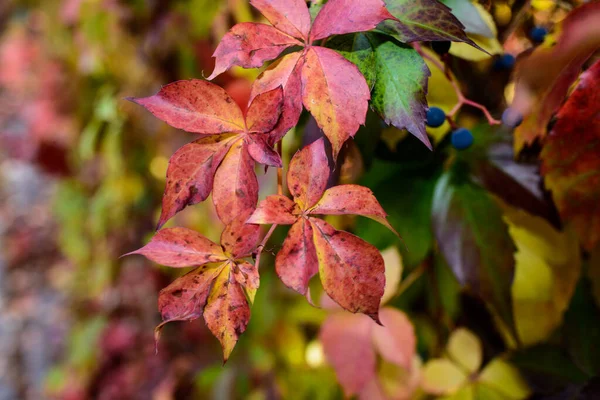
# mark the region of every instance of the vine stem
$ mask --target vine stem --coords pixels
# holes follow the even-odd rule
[[[446,78],[451,84],[458,98],[458,102],[447,115],[450,122],[465,104],[478,109],[482,111],[487,120],[490,125],[497,125],[501,124],[501,121],[495,119],[484,105],[481,104],[466,98],[458,84],[451,76],[448,68],[437,59],[424,52],[420,44],[418,43],[413,43],[413,46],[418,53],[424,58],[432,62],[439,70],[443,72]]]

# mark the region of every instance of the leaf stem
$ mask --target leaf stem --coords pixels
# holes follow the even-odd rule
[[[274,231],[277,227],[279,225],[275,224],[271,226],[271,227],[265,236],[260,244],[256,249],[256,255],[255,266],[258,270],[259,267],[261,255],[265,246],[272,235]]]
[[[277,192],[279,195],[283,195],[283,167],[277,169],[277,185],[278,189]],[[282,155],[282,140],[280,140],[277,144],[277,151],[281,159]]]

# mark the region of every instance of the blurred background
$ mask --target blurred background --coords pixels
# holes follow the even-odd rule
[[[158,292],[181,273],[157,266],[140,257],[118,257],[143,245],[152,236],[158,216],[169,156],[194,136],[171,128],[124,98],[149,96],[170,81],[208,76],[213,68],[212,52],[220,39],[234,23],[261,20],[247,0],[0,0],[0,400],[25,399],[336,399],[345,397],[333,369],[326,360],[318,333],[329,311],[309,306],[304,298],[287,290],[273,272],[273,258],[287,232],[278,229],[266,251],[261,270],[261,286],[252,309],[252,321],[225,367],[220,346],[201,321],[168,324],[155,353],[154,328],[160,321],[156,301]],[[507,346],[483,304],[462,291],[442,258],[431,254],[435,246],[430,225],[431,196],[441,169],[440,152],[431,153],[413,137],[385,127],[370,113],[368,125],[344,151],[338,182],[361,182],[374,188],[406,242],[406,246],[369,222],[345,218],[332,222],[353,230],[385,251],[387,278],[396,284],[385,301],[408,314],[411,320],[400,334],[403,343],[413,343],[407,353],[416,353],[410,373],[391,363],[380,365],[379,376],[391,398],[411,398],[416,391],[422,361],[442,353],[450,333],[463,324],[485,338],[484,343],[467,343],[459,350],[489,362]],[[524,29],[515,37],[501,41],[480,38],[496,58],[482,60],[469,49],[455,48],[457,70],[470,79],[464,89],[498,116],[511,94],[510,71],[489,71],[505,48],[516,54],[531,46]],[[549,337],[560,322],[579,278],[579,245],[546,224],[535,233],[552,245],[565,246],[559,250],[576,275],[564,278],[562,270],[549,268],[550,280],[568,280],[567,287],[549,300],[543,287],[538,308],[527,308],[519,318],[548,317],[519,327],[527,342],[536,343]],[[168,225],[189,227],[217,240],[222,228],[209,201],[182,211]],[[234,69],[215,80],[244,108],[257,71]],[[448,110],[458,101],[438,70],[431,79],[430,103]],[[284,138],[285,163],[306,137],[319,134],[314,122],[304,115],[298,128]],[[502,32],[511,23],[512,0],[490,10],[488,23]],[[274,192],[272,170],[259,176],[262,196]],[[461,123],[470,127],[484,120],[477,111],[461,114]],[[538,8],[543,21],[564,18],[565,11],[548,12],[548,5]],[[442,143],[449,126],[429,131],[436,143]],[[516,392],[523,399],[529,391],[517,377]]]

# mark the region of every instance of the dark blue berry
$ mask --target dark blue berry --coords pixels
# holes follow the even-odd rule
[[[437,107],[431,107],[427,112],[427,120],[426,122],[428,126],[435,128],[440,127],[445,121],[446,117],[445,112],[441,109]]]
[[[434,51],[435,52],[440,55],[444,55],[447,54],[450,49],[451,45],[451,41],[437,41],[431,43],[431,46]]]
[[[451,138],[451,142],[454,148],[458,150],[463,150],[468,148],[474,143],[474,138],[470,130],[463,128],[459,128],[452,133]]]
[[[540,43],[544,42],[545,38],[549,31],[545,28],[540,26],[535,26],[537,27],[532,28],[530,32],[530,36],[531,40],[535,43]]]
[[[504,54],[498,58],[495,62],[494,64],[494,68],[498,70],[501,70],[506,69],[504,70],[512,69],[515,64],[516,60],[514,56],[510,54]]]
[[[502,117],[502,123],[506,126],[510,128],[515,128],[519,126],[523,121],[523,116],[519,113],[518,112],[511,109],[512,108],[508,108],[503,112]]]

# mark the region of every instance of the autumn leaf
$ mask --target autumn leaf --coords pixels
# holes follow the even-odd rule
[[[245,330],[250,318],[250,308],[259,285],[259,277],[257,267],[245,260],[255,249],[259,240],[259,225],[245,224],[238,219],[227,226],[221,236],[221,246],[215,243],[196,232],[185,228],[161,229],[145,247],[128,254],[140,254],[157,263],[177,268],[194,266],[198,268],[177,279],[159,293],[158,305],[163,321],[156,329],[157,341],[161,330],[166,323],[174,321],[192,321],[202,316],[211,332],[222,344],[225,362],[231,353],[240,336]]]
[[[227,33],[215,51],[216,68],[208,79],[212,79],[234,65],[250,68],[262,65],[265,61],[277,58],[283,50],[298,45],[304,47],[302,51],[288,54],[265,71],[254,83],[252,92],[254,96],[278,86],[283,87],[285,100],[282,118],[271,139],[272,144],[297,123],[303,105],[311,112],[318,124],[332,144],[334,160],[346,139],[354,136],[359,126],[364,124],[370,95],[368,86],[357,67],[332,50],[315,45],[316,41],[335,35],[371,30],[384,20],[395,19],[386,9],[383,0],[330,0],[321,8],[312,25],[308,7],[303,0],[252,0],[252,4],[270,21],[273,26],[249,23],[236,25]]]
[[[330,172],[323,139],[319,139],[298,152],[291,160],[287,176],[288,187],[293,197],[293,201],[283,196],[268,196],[257,208],[247,222],[254,224],[279,224],[292,226],[276,259],[276,271],[285,285],[306,296],[308,292],[308,282],[318,271],[325,291],[331,298],[348,311],[365,313],[377,321],[380,300],[384,292],[385,282],[384,262],[378,250],[358,237],[346,232],[338,231],[315,215],[329,215],[352,214],[365,216],[381,223],[393,230],[387,221],[385,213],[369,189],[356,185],[342,185],[326,189]]]
[[[258,200],[258,183],[254,170],[255,162],[278,167],[282,166],[280,157],[273,149],[269,138],[270,133],[279,121],[283,106],[283,89],[279,86],[253,97],[245,116],[232,98],[221,87],[209,82],[200,80],[176,81],[165,86],[155,95],[147,98],[131,99],[135,103],[142,105],[156,116],[174,127],[203,135],[201,138],[180,148],[171,158],[167,172],[167,180],[162,202],[162,211],[158,225],[158,230],[173,216],[186,207],[204,201],[214,189],[213,201],[219,217],[225,224],[229,224],[240,215],[248,216],[254,209]]]
[[[546,128],[553,115],[560,107],[571,86],[579,75],[582,67],[592,54],[600,48],[600,26],[597,22],[600,17],[600,2],[589,2],[574,10],[561,22],[561,33],[555,46],[549,48],[542,46],[536,48],[534,52],[517,65],[515,93],[510,109],[512,119],[525,117],[523,123],[515,130],[515,151],[520,151],[523,146],[530,145],[537,139],[544,139],[546,135]],[[544,64],[545,68],[539,69],[540,65]]]
[[[600,97],[598,87],[600,81],[600,63],[598,61],[583,74],[577,87],[557,114],[557,121],[547,139],[541,155],[542,161],[541,173],[544,177],[547,188],[551,191],[561,217],[565,222],[573,227],[584,247],[591,251],[600,241],[600,210],[598,201],[600,194]]]

